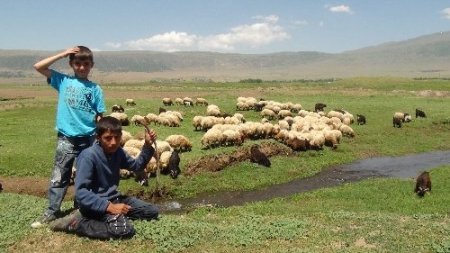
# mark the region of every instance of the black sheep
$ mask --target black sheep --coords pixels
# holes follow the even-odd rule
[[[429,173],[430,172],[424,171],[418,176],[416,180],[416,184],[414,192],[420,197],[424,197],[425,193],[431,191],[431,179]]]
[[[417,109],[416,110],[416,118],[421,117],[426,118],[426,115],[424,111]]]
[[[366,124],[366,117],[363,115],[357,114],[357,123],[358,125],[362,125]]]
[[[159,107],[159,114],[163,113],[161,112],[166,112],[167,110],[165,108]]]
[[[0,192],[4,191],[3,190],[2,184],[0,182]]]
[[[180,167],[179,169],[180,159],[178,151],[176,151],[174,150],[170,156],[167,168],[169,175],[170,173],[171,178],[176,179],[181,172]]]
[[[112,112],[118,112],[122,113],[124,112],[124,108],[120,105],[115,104],[115,105],[112,106]]]
[[[402,126],[402,120],[398,118],[394,117],[393,118],[393,125],[394,129],[396,127],[401,128]]]
[[[315,112],[323,111],[324,109],[327,105],[322,103],[316,103],[315,106]]]
[[[252,163],[256,163],[263,166],[268,167],[272,166],[270,161],[264,153],[260,150],[258,145],[256,144],[252,146],[250,150],[250,160]]]

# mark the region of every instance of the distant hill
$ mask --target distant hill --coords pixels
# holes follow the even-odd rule
[[[92,79],[111,82],[142,81],[165,79],[234,81],[250,78],[268,80],[319,79],[322,78],[341,78],[359,76],[388,76],[411,77],[450,77],[450,31],[418,37],[404,41],[385,43],[380,45],[334,54],[315,52],[283,52],[268,54],[238,54],[207,52],[179,52],[171,53],[148,51],[107,51],[95,52],[95,68],[92,73]],[[27,82],[43,81],[41,77],[32,69],[32,65],[40,59],[55,53],[46,51],[16,50],[0,50],[0,83],[20,81]],[[56,68],[70,71],[67,61],[59,61]]]

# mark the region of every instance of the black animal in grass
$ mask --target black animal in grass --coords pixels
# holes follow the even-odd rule
[[[0,192],[4,191],[3,190],[2,184],[0,182]]]
[[[256,163],[263,166],[268,167],[272,166],[270,161],[264,153],[262,152],[257,144],[256,144],[252,146],[250,150],[250,160],[252,163]]]
[[[416,117],[416,118],[423,117],[421,118],[426,118],[426,116],[425,112],[419,109],[416,109],[415,113]]]
[[[161,174],[165,175],[169,175],[172,177],[170,178],[176,179],[181,172],[180,168],[179,167],[180,161],[179,152],[175,150],[173,150],[171,155],[169,159],[168,165],[165,169],[161,171]]]
[[[366,123],[366,117],[364,115],[358,114],[357,115],[357,124],[360,125],[365,125]]]
[[[393,117],[393,125],[394,129],[396,127],[401,128],[402,126],[402,120],[398,118]]]
[[[112,106],[111,110],[112,112],[116,112],[123,113],[124,111],[124,109],[122,105],[121,105],[116,104]]]
[[[420,197],[424,197],[425,193],[431,191],[431,179],[429,173],[430,172],[424,171],[418,176],[416,180],[416,184],[414,192]]]
[[[315,106],[315,112],[324,111],[324,109],[327,105],[323,103],[316,103]]]

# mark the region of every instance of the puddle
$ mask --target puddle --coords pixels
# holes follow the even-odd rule
[[[226,207],[243,205],[248,203],[267,200],[280,197],[286,197],[298,193],[324,188],[332,187],[340,185],[344,183],[355,182],[370,178],[379,177],[408,178],[414,178],[423,171],[428,169],[450,164],[450,151],[435,151],[396,157],[386,157],[372,158],[356,161],[350,164],[342,165],[326,169],[312,177],[294,180],[290,182],[271,186],[263,189],[252,191],[244,191],[222,192],[211,194],[201,194],[194,198],[168,202],[159,204],[160,208],[162,212],[184,212],[200,206],[205,206]]]

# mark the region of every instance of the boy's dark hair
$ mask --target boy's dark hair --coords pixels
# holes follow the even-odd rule
[[[78,53],[69,55],[69,61],[71,62],[74,60],[78,60],[82,61],[89,60],[94,63],[93,58],[93,54],[91,50],[87,47],[83,46],[77,46],[80,50]]]
[[[104,133],[108,131],[108,130],[112,132],[112,133],[121,134],[122,129],[121,122],[117,119],[113,117],[109,116],[104,116],[106,117],[103,117],[97,122],[96,127],[96,131],[97,137],[99,137],[103,135]]]

